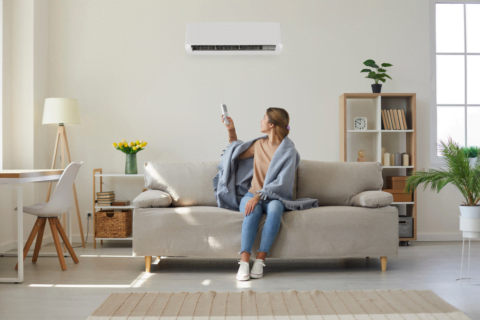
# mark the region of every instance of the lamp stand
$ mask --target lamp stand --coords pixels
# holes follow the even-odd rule
[[[71,163],[70,153],[69,152],[68,142],[65,129],[65,127],[62,122],[61,124],[59,124],[57,133],[52,164],[52,169],[56,168],[55,167],[57,153],[59,141],[60,141],[61,152],[61,156],[62,168],[65,169],[64,152],[66,148],[68,159],[68,163]],[[73,183],[73,190],[76,209],[79,226],[82,242],[82,247],[86,249],[86,245],[84,237],[83,229],[79,207],[78,202],[76,190],[75,183]],[[47,203],[49,201],[50,197],[52,182],[50,182],[46,200]],[[63,218],[63,224],[65,230],[66,228],[66,216],[64,213]],[[66,247],[64,242],[63,247],[64,252],[67,252]]]

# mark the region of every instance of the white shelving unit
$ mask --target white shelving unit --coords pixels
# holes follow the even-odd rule
[[[383,163],[381,151],[382,147],[386,148],[386,152],[393,154],[397,152],[407,152],[410,157],[410,166],[384,166],[382,174],[385,182],[385,176],[404,176],[416,170],[416,93],[344,93],[339,97],[340,107],[339,113],[340,117],[340,162],[357,162],[358,152],[362,148],[365,152],[365,157],[368,162],[376,162]],[[382,115],[381,111],[387,109],[404,109],[408,130],[386,130],[382,125]],[[413,236],[409,238],[399,238],[400,241],[417,240],[417,195],[415,190],[412,202],[395,202],[391,204],[396,206],[402,214],[413,218]],[[354,117],[367,117],[367,130],[354,130]]]
[[[100,238],[96,237],[95,228],[95,211],[103,209],[134,209],[134,206],[130,205],[131,206],[96,206],[96,179],[99,178],[100,180],[100,187],[99,192],[103,192],[102,191],[103,180],[102,182],[103,177],[126,177],[131,178],[140,177],[144,178],[144,174],[103,174],[102,169],[93,169],[93,207],[94,211],[93,220],[93,228],[94,248],[96,248],[96,243],[99,239],[103,244],[103,240],[112,240],[116,241],[123,240],[121,241],[128,240],[133,240],[133,235],[129,237],[123,238]]]

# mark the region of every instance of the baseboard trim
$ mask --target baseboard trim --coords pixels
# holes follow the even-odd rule
[[[462,241],[463,239],[461,230],[456,232],[434,233],[417,233],[417,241]]]
[[[463,241],[462,234],[459,230],[458,232],[436,233],[417,233],[417,241]],[[11,242],[8,242],[0,245],[0,252],[7,252],[13,249],[17,249],[17,244],[16,240]],[[48,236],[43,239],[42,243],[42,247],[53,242],[52,236]],[[81,243],[81,239],[80,235],[72,235],[72,242]],[[89,235],[87,243],[93,243],[93,238]],[[34,241],[31,248],[35,248],[35,241]],[[24,246],[26,241],[25,241],[23,245]]]
[[[17,241],[11,241],[13,242],[8,242],[1,245],[0,246],[0,252],[2,252],[4,253],[14,249],[17,249]],[[53,242],[53,239],[51,235],[50,236],[44,237],[42,241],[42,247],[49,244]],[[30,248],[30,252],[31,251],[35,248],[36,243],[36,239],[32,244]],[[22,248],[25,246],[26,242],[26,240],[25,240],[22,246]]]

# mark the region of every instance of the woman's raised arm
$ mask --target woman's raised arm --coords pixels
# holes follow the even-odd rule
[[[228,125],[224,123],[223,115],[221,115],[221,118],[222,122],[228,130],[229,142],[229,144],[233,142],[234,141],[238,140],[237,137],[235,128],[234,123],[231,117],[226,117],[229,121],[229,125]],[[245,150],[241,155],[240,153],[239,159],[249,158],[250,157],[254,156],[255,144],[254,142],[249,149]]]

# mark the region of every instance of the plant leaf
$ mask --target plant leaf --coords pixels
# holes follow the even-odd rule
[[[382,63],[381,66],[383,67],[387,67],[394,66],[392,64],[388,63]]]
[[[374,60],[369,59],[363,62],[364,64],[364,65],[372,67],[374,65],[376,65]]]
[[[372,70],[370,69],[363,69],[359,72],[363,73],[361,72],[372,72]]]

